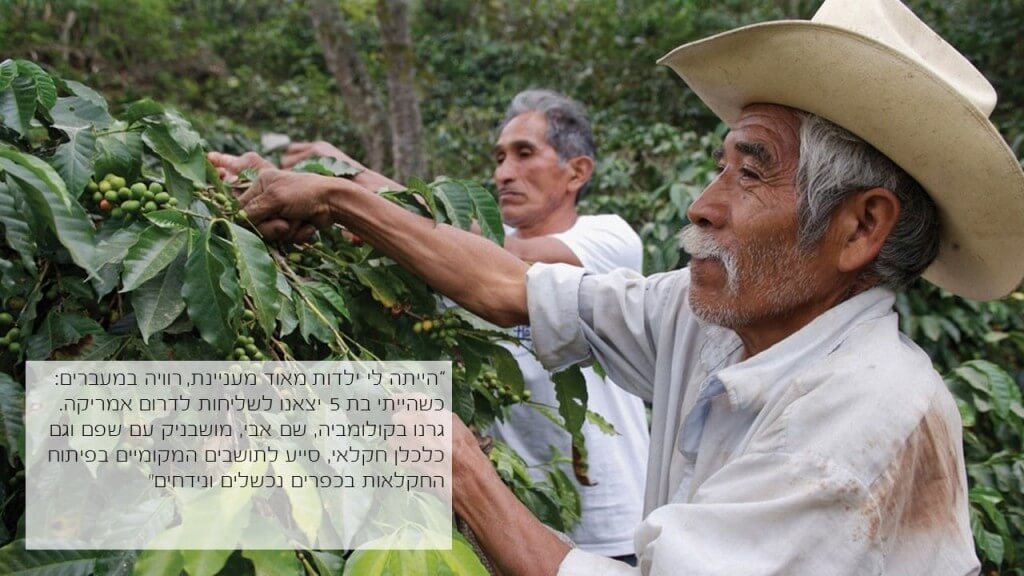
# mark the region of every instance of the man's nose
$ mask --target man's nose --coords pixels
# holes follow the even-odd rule
[[[728,184],[721,173],[712,183],[707,186],[687,210],[687,215],[691,223],[703,227],[719,228],[723,226],[727,220],[728,210],[726,198]]]
[[[496,165],[494,173],[494,177],[495,183],[499,185],[508,183],[514,180],[516,172],[512,162],[507,160],[503,160]]]

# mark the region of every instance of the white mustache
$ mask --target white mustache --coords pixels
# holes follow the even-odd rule
[[[734,292],[738,287],[738,264],[736,255],[717,242],[710,233],[695,225],[689,224],[682,231],[680,235],[680,247],[694,258],[703,259],[714,259],[722,263],[727,275],[727,285],[729,290]]]

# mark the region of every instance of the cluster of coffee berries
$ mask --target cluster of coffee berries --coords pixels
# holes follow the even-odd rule
[[[0,330],[6,329],[6,336],[0,337],[0,348],[5,348],[10,352],[16,354],[21,350],[20,338],[21,332],[19,328],[15,325],[14,317],[8,312],[0,312]]]
[[[96,207],[103,213],[109,213],[110,217],[116,219],[123,218],[128,221],[132,221],[140,214],[176,206],[177,200],[164,191],[161,184],[155,182],[148,185],[144,182],[136,182],[128,186],[125,178],[112,174],[107,174],[100,182],[90,181],[87,188]]]
[[[427,334],[431,339],[444,341],[450,344],[454,344],[454,337],[457,333],[457,329],[460,323],[460,320],[453,309],[448,309],[440,317],[424,319],[413,324],[413,332],[418,334],[423,333]]]
[[[235,345],[230,360],[248,361],[251,360],[262,361],[267,359],[266,355],[256,346],[254,336],[239,335],[236,340]],[[246,310],[243,317],[253,314],[250,310]]]
[[[483,388],[489,391],[497,398],[516,403],[531,399],[532,394],[530,390],[525,390],[522,395],[515,393],[511,387],[507,385],[502,385],[497,374],[493,369],[484,368],[478,377],[478,381]]]
[[[307,250],[288,252],[286,256],[290,263],[309,268],[314,268],[320,264],[321,260],[313,251]],[[318,241],[310,246],[317,250],[323,250],[324,244]]]
[[[248,216],[245,210],[240,209],[240,205],[236,198],[231,195],[220,192],[215,192],[207,197],[219,209],[222,214],[231,215],[236,222],[242,223],[248,221]]]

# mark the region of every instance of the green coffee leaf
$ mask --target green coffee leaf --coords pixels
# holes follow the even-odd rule
[[[195,186],[206,186],[206,157],[201,145],[201,141],[198,135],[184,119],[173,113],[168,113],[163,116],[163,123],[149,125],[142,134],[143,141],[154,153],[172,166],[177,174],[188,180]]]
[[[171,263],[185,247],[188,237],[188,231],[181,229],[168,230],[153,226],[143,231],[136,244],[129,249],[124,261],[123,287],[121,292],[128,292],[133,290],[154,277]]]
[[[16,60],[19,76],[30,76],[34,81],[36,88],[36,96],[38,104],[45,110],[48,110],[55,105],[57,98],[57,91],[52,77],[36,64],[30,61],[24,60]]]
[[[573,465],[578,480],[585,485],[590,483],[586,476],[586,448],[582,431],[582,425],[586,418],[586,412],[588,397],[586,382],[578,366],[574,366],[553,375],[552,380],[555,385],[556,398],[559,402],[558,410],[564,421],[566,430],[570,433],[573,443]]]
[[[4,226],[5,236],[9,246],[17,251],[24,266],[33,276],[37,275],[37,270],[34,257],[37,250],[36,242],[25,215],[26,206],[19,189],[10,187],[0,180],[0,221]]]
[[[334,310],[351,321],[351,316],[349,312],[342,296],[334,288],[323,282],[313,281],[305,284],[305,288],[313,291],[319,296],[329,303]]]
[[[9,88],[0,92],[0,119],[3,125],[8,127],[20,136],[24,137],[28,132],[32,118],[34,117],[37,105],[37,92],[35,82],[31,76],[19,75],[12,79]]]
[[[296,164],[292,169],[293,171],[313,173],[333,177],[342,177],[349,178],[358,175],[362,170],[353,166],[347,162],[331,157],[311,157]]]
[[[552,379],[555,384],[556,396],[559,402],[559,413],[565,421],[566,427],[570,433],[575,434],[580,431],[586,416],[586,409],[588,396],[585,379],[577,367],[572,367],[568,369],[553,375]]]
[[[31,336],[26,339],[26,357],[30,360],[46,360],[53,350],[72,344],[77,344],[89,335],[104,334],[104,329],[98,323],[87,317],[72,313],[64,313],[56,309],[50,311],[39,328]]]
[[[65,182],[70,193],[78,198],[86,187],[93,175],[93,158],[95,151],[96,140],[93,128],[64,128],[68,141],[58,146],[51,160],[52,165]]]
[[[76,81],[64,80],[64,84],[68,91],[74,95],[82,98],[105,112],[108,110],[106,99],[96,91],[89,87]]]
[[[522,373],[518,363],[515,358],[509,350],[500,346],[494,345],[491,358],[491,361],[496,371],[500,383],[504,386],[509,386],[513,394],[522,395],[525,389],[525,385]]]
[[[187,216],[179,210],[171,209],[159,210],[144,214],[144,217],[158,227],[171,230],[178,229],[185,229],[189,228],[189,224]]]
[[[25,540],[18,539],[0,549],[0,573],[10,576],[89,576],[94,572],[96,559],[102,552],[88,550],[25,550]]]
[[[183,559],[184,569],[191,575],[213,575],[218,573],[223,567],[234,550],[182,550],[180,553]]]
[[[482,233],[486,238],[490,239],[499,245],[504,245],[504,228],[499,207],[493,195],[487,190],[475,182],[469,181],[458,182],[466,189],[467,193],[473,201],[475,218],[479,225]]]
[[[58,98],[56,105],[49,111],[54,127],[65,131],[72,128],[94,127],[98,129],[108,129],[113,122],[113,118],[109,115],[104,102],[101,106],[90,99],[77,96]]]
[[[6,90],[11,84],[11,83],[18,73],[17,66],[14,61],[10,59],[7,59],[0,63],[0,91]]]
[[[301,336],[308,343],[311,336],[325,343],[334,342],[334,331],[338,329],[335,316],[329,312],[330,305],[326,302],[314,291],[297,284],[295,288],[299,293],[300,297],[295,299],[295,309]]]
[[[93,262],[95,255],[95,231],[90,220],[77,200],[69,197],[63,181],[49,165],[37,158],[9,149],[0,148],[0,170],[7,172],[9,179],[19,184],[33,212],[44,220],[47,226],[52,229],[63,246],[67,249],[74,263],[92,275],[96,272]]]
[[[184,282],[184,267],[186,258],[180,253],[177,258],[162,272],[155,277],[141,285],[131,293],[131,300],[139,329],[144,341],[148,343],[150,336],[170,326],[185,309],[186,305],[181,296]]]
[[[998,534],[988,531],[985,527],[981,515],[973,509],[971,511],[971,528],[973,533],[976,546],[982,551],[987,559],[998,565],[1003,563],[1005,552],[1005,544],[1003,538]]]
[[[297,557],[295,551],[287,550],[243,550],[241,555],[252,562],[256,576],[303,576],[304,572],[302,565]],[[329,572],[324,576],[329,576]]]
[[[441,221],[441,215],[437,208],[436,200],[433,189],[421,179],[417,177],[411,177],[407,185],[409,191],[420,195],[427,205],[430,212],[430,216],[437,221]]]
[[[132,131],[123,131],[123,127],[119,122],[111,126],[111,132],[98,134],[95,142],[94,173],[98,179],[112,173],[130,180],[138,177],[141,169],[143,147],[140,133]]]
[[[146,550],[141,553],[133,568],[133,576],[179,576],[184,568],[184,558],[181,551],[177,550]]]
[[[341,556],[330,552],[314,550],[305,552],[309,555],[317,571],[320,576],[341,576],[345,561]]]
[[[16,382],[11,376],[5,373],[0,373],[0,442],[6,450],[9,463],[14,467],[16,458],[24,458],[23,448],[25,441],[24,421],[25,407],[25,393],[21,385]]]
[[[129,106],[127,110],[122,115],[122,119],[127,123],[132,124],[144,118],[161,115],[165,113],[164,107],[148,98],[146,98],[136,102]]]
[[[267,337],[273,332],[275,321],[280,311],[280,294],[276,288],[279,272],[263,241],[250,231],[230,222],[228,228],[232,238],[232,245],[242,287],[253,303],[257,320]]]
[[[614,425],[598,413],[587,409],[586,414],[586,421],[598,428],[603,433],[611,436],[615,436],[619,435],[614,426]]]
[[[440,178],[431,185],[436,199],[440,201],[445,210],[445,214],[449,223],[461,229],[468,230],[472,223],[475,212],[474,203],[465,186],[455,181],[444,178]]]
[[[224,352],[231,348],[236,338],[234,320],[239,312],[242,294],[228,250],[219,239],[211,238],[209,229],[202,231],[187,260],[182,295],[187,305],[188,314],[203,339],[219,351]]]
[[[352,265],[351,268],[355,273],[359,281],[365,286],[371,289],[373,298],[385,306],[390,307],[396,305],[399,299],[394,282],[380,267],[374,267],[366,265]]]

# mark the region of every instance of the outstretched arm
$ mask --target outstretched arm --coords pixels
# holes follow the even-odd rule
[[[526,278],[527,264],[504,249],[481,237],[412,213],[351,181],[310,174],[264,169],[252,187],[239,198],[251,221],[270,239],[289,237],[294,222],[307,222],[322,230],[337,221],[407,269],[418,275],[438,291],[480,316],[499,325],[527,324]]]

